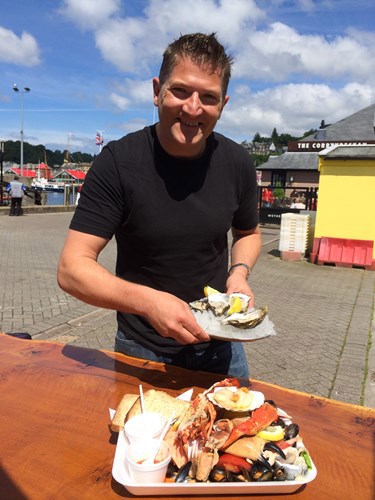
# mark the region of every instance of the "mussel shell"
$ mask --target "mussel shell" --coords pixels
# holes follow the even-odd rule
[[[271,426],[279,426],[283,428],[283,430],[286,426],[285,422],[280,416],[276,421],[271,424]]]
[[[272,466],[268,461],[266,457],[262,454],[261,453],[259,458],[255,463],[254,461],[255,465],[260,465],[270,471],[273,471],[273,467]]]
[[[209,480],[213,482],[222,482],[227,481],[228,474],[225,468],[220,466],[214,466],[211,471],[209,476]]]
[[[299,428],[298,424],[294,423],[287,425],[284,430],[284,440],[288,440],[297,437],[299,433]]]
[[[187,463],[180,468],[175,478],[175,482],[178,483],[184,482],[188,475],[191,467],[192,463],[193,462],[189,461]]]
[[[276,409],[278,409],[278,408],[275,402],[272,400],[267,399],[267,400],[264,401],[266,402],[272,406]]]
[[[211,471],[209,476],[209,480],[213,482],[246,482],[250,480],[250,477],[240,474],[236,474],[229,471],[224,467],[220,465],[215,465]]]
[[[274,472],[273,479],[276,481],[283,481],[287,480],[288,475],[287,474],[283,467],[277,467]]]
[[[175,476],[178,471],[178,469],[176,465],[171,461],[170,461],[168,465],[166,476],[168,478],[170,478],[175,477]]]
[[[273,478],[274,472],[272,469],[270,470],[264,465],[261,463],[255,463],[252,468],[250,472],[250,476],[253,482],[254,481],[260,482],[263,481],[271,481]]]
[[[266,443],[265,444],[263,448],[264,451],[271,451],[277,454],[285,460],[286,458],[285,454],[283,451],[275,442],[270,441]]]

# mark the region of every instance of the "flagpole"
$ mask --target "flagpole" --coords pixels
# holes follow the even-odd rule
[[[99,154],[102,151],[103,145],[104,144],[103,131],[97,130],[96,133],[96,145],[100,146],[99,147]]]

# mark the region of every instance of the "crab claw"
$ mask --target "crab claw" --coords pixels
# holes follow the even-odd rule
[[[242,436],[246,435],[249,436],[253,436],[270,425],[279,418],[276,410],[273,406],[266,402],[263,405],[256,409],[252,412],[252,416],[247,419],[232,430],[228,438],[224,444],[221,449],[225,449],[234,442]]]

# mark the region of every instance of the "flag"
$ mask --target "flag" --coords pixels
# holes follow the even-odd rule
[[[100,132],[96,132],[96,145],[103,145],[104,141],[102,134]]]

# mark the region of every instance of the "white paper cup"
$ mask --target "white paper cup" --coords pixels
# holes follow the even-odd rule
[[[167,471],[168,465],[171,459],[171,454],[169,446],[164,442],[161,444],[158,455],[153,463],[144,463],[144,461],[154,453],[159,442],[156,438],[151,440],[141,440],[133,442],[126,447],[125,454],[125,464],[127,465],[129,474],[131,481],[138,483],[159,483],[164,481]]]
[[[150,439],[156,438],[160,436],[167,422],[166,418],[162,414],[150,412],[146,412],[141,414],[134,417],[127,422],[124,427],[124,431],[127,438],[130,443],[140,440],[149,438]]]

